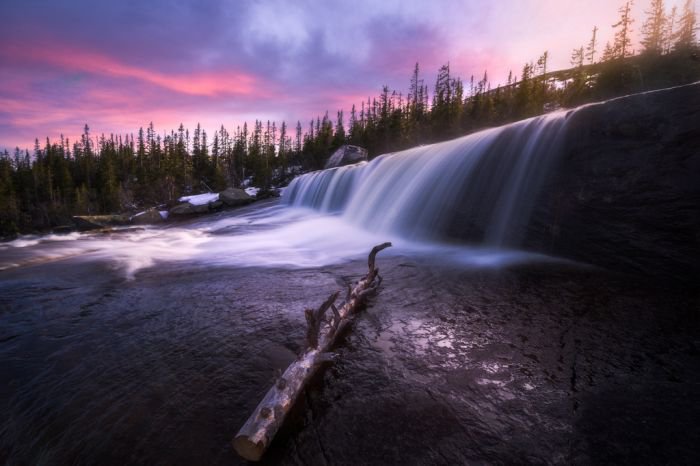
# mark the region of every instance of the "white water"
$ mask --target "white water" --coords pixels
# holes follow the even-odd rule
[[[321,212],[341,215],[344,220],[372,232],[394,235],[413,240],[437,240],[454,237],[493,247],[517,247],[545,178],[556,161],[568,113],[558,112],[497,128],[483,131],[450,141],[416,148],[379,157],[370,162],[306,174],[293,180],[285,194],[285,202],[291,206],[312,208]]]
[[[139,271],[162,263],[183,262],[206,266],[267,267],[288,267],[299,268],[318,267],[356,259],[364,259],[372,246],[388,240],[395,246],[382,254],[429,256],[433,259],[460,264],[465,267],[495,267],[531,261],[552,260],[543,256],[510,250],[463,247],[416,242],[385,234],[372,233],[347,223],[344,219],[308,210],[277,205],[270,207],[240,212],[218,219],[207,219],[179,227],[165,228],[155,227],[109,235],[88,233],[39,237],[23,237],[7,243],[0,243],[0,280],[12,269],[59,261],[102,261],[122,272],[125,278],[134,279]]]

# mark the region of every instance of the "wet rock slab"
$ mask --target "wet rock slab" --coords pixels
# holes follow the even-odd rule
[[[662,91],[640,94],[582,108],[569,116],[563,153],[542,191],[524,242],[525,247],[550,254],[588,262],[614,270],[694,285],[700,281],[700,155],[700,83]]]
[[[324,372],[297,409],[297,415],[275,442],[262,464],[482,464],[698,463],[700,391],[699,299],[697,290],[668,290],[591,270],[552,265],[493,270],[456,269],[413,258],[382,257],[379,264],[385,279],[382,290],[339,347],[340,359]],[[245,464],[234,454],[229,442],[275,378],[274,374],[292,360],[304,340],[303,308],[326,299],[328,292],[366,273],[365,261],[311,270],[217,268],[174,263],[142,271],[129,282],[98,263],[62,262],[6,272],[0,285],[0,357],[4,360],[0,393],[0,459],[12,463],[37,463],[40,457],[51,463],[130,464]]]

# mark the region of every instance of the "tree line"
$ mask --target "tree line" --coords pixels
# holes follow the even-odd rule
[[[674,7],[667,14],[663,0],[653,0],[643,25],[640,54],[632,51],[632,0],[621,6],[619,19],[613,26],[614,38],[599,54],[598,27],[594,27],[588,44],[573,50],[570,70],[550,71],[548,51],[523,66],[519,77],[510,72],[504,85],[492,86],[488,73],[464,81],[451,73],[449,62],[439,68],[432,90],[427,86],[417,62],[411,75],[407,95],[384,86],[380,94],[352,107],[348,116],[340,109],[333,119],[327,114],[291,128],[284,123],[256,121],[250,128],[246,122],[231,133],[222,125],[212,136],[199,125],[192,131],[183,127],[161,134],[151,124],[134,135],[92,135],[87,123],[79,140],[72,142],[62,136],[59,141],[35,142],[33,153],[18,149],[0,154],[0,236],[37,231],[68,223],[72,215],[131,211],[173,201],[182,195],[251,184],[265,190],[286,184],[297,173],[321,168],[330,154],[345,143],[366,147],[371,157],[421,144],[444,140],[484,128],[544,113],[560,106],[570,106],[647,88],[690,82],[700,78],[695,14],[692,0],[687,0],[681,12]]]

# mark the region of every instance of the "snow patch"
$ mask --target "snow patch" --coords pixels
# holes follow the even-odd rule
[[[250,196],[252,197],[256,197],[258,192],[260,191],[260,188],[254,187],[247,187],[249,188],[245,188],[245,192]]]
[[[159,213],[162,219],[167,220],[169,215],[169,211],[165,210],[163,211],[159,211]]]
[[[203,194],[187,196],[180,197],[178,200],[180,202],[188,202],[189,204],[198,206],[201,205],[205,205],[211,202],[216,202],[219,198],[219,193],[205,193]]]

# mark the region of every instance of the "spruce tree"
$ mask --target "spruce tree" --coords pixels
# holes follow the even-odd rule
[[[614,37],[613,49],[615,58],[624,58],[628,56],[632,53],[631,47],[632,43],[631,39],[632,27],[634,20],[631,14],[631,8],[634,1],[630,0],[619,8],[620,17],[619,21],[612,26],[617,30]]]
[[[671,10],[670,14],[667,16],[666,21],[664,35],[664,52],[669,53],[672,49],[674,44],[675,36],[675,30],[674,28],[676,20],[677,12],[677,7],[674,5]]]
[[[573,67],[579,68],[583,66],[584,59],[585,55],[583,46],[579,47],[581,48],[573,49],[570,62]]]
[[[664,37],[666,22],[665,8],[663,0],[652,0],[650,10],[645,12],[647,14],[647,18],[642,28],[643,39],[642,44],[645,53],[655,54],[657,55],[663,53],[664,43]]]
[[[586,58],[590,64],[595,63],[595,58],[597,43],[597,33],[598,29],[597,26],[594,26],[591,39],[586,48]]]
[[[693,0],[686,0],[680,17],[678,21],[678,29],[676,35],[677,39],[674,48],[678,50],[688,49],[696,45],[696,32],[697,28],[696,24],[697,20],[694,8],[694,4]]]

